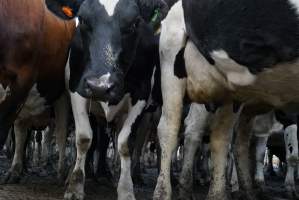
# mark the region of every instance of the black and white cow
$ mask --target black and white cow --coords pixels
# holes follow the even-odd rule
[[[255,199],[249,168],[249,141],[251,130],[252,120],[255,115],[267,112],[274,107],[283,110],[293,111],[298,110],[299,96],[299,39],[299,5],[298,1],[288,0],[219,0],[215,1],[203,0],[182,0],[175,4],[170,10],[166,18],[162,23],[160,42],[161,77],[163,100],[163,108],[158,130],[162,154],[161,169],[154,195],[155,200],[167,200],[171,199],[170,171],[171,155],[176,146],[181,116],[183,98],[186,92],[191,100],[201,103],[213,103],[222,106],[217,109],[212,125],[211,142],[211,151],[213,167],[213,176],[208,196],[209,200],[224,200],[229,199],[226,188],[226,180],[225,176],[228,150],[230,140],[229,133],[236,123],[237,136],[234,151],[240,187],[246,199]],[[176,58],[183,54],[185,58],[185,66],[175,67]]]
[[[154,66],[159,65],[158,42],[158,37],[154,35],[154,30],[168,11],[168,5],[160,0],[102,0],[68,1],[48,0],[48,6],[56,13],[64,18],[78,16],[79,22],[71,50],[67,71],[72,105],[76,129],[77,160],[64,199],[84,199],[84,180],[85,176],[84,167],[86,155],[92,140],[92,132],[87,113],[95,108],[91,105],[101,101],[98,105],[103,107],[107,122],[112,121],[116,116],[123,111],[127,114],[118,137],[118,149],[121,161],[121,173],[118,188],[118,199],[135,199],[130,171],[131,160],[127,142],[133,125],[146,106],[151,90],[151,77],[154,70]]]

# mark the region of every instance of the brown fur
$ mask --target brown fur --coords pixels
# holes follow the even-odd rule
[[[44,0],[1,0],[0,7],[0,82],[4,87],[9,86],[11,90],[10,95],[0,105],[0,122],[4,121],[5,125],[0,124],[0,137],[3,137],[3,133],[14,120],[18,111],[21,107],[34,83],[38,84],[38,89],[42,95],[46,97],[50,102],[56,99],[62,92],[64,88],[64,70],[68,54],[68,46],[72,38],[75,26],[74,20],[67,22],[60,19],[50,12],[46,7]]]

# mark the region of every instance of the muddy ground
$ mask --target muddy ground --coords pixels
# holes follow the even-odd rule
[[[5,184],[0,185],[0,200],[59,200],[63,199],[63,194],[66,186],[60,184],[55,177],[55,172],[45,173],[40,173],[40,169],[29,169],[23,176],[19,184]],[[116,192],[116,188],[110,185],[95,182],[94,180],[86,180],[86,200],[117,200]],[[157,175],[157,169],[148,169],[143,175],[144,182],[143,186],[136,186],[135,188],[136,200],[147,200],[151,199],[153,192]],[[284,196],[283,179],[281,178],[272,178],[270,182],[268,179],[267,193],[269,194],[269,199],[284,200],[289,199]],[[0,158],[0,180],[4,177],[9,165],[9,161],[2,155]],[[208,190],[208,186],[204,186],[196,185],[194,189],[196,192],[196,199],[204,199]],[[175,193],[177,190],[173,189]]]

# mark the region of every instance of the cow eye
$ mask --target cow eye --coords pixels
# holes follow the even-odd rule
[[[135,19],[124,31],[124,34],[131,34],[135,32],[139,24],[139,18]]]

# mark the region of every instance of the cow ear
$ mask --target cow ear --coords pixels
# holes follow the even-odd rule
[[[84,1],[85,0],[46,0],[46,4],[49,10],[51,11],[57,16],[63,19],[68,19],[66,20],[72,19],[75,17],[76,17],[78,11],[81,5]]]
[[[169,8],[167,4],[166,4],[164,0],[136,0],[140,10],[141,15],[146,22],[152,24],[154,28],[155,28],[160,25],[161,21],[165,18],[168,12]]]

